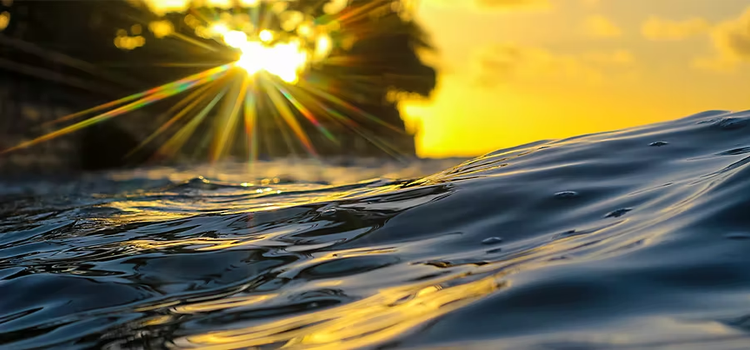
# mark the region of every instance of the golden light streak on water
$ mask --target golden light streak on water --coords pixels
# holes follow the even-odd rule
[[[500,289],[507,288],[509,283],[500,280],[504,274],[498,274],[474,281],[454,286],[446,287],[434,283],[407,287],[400,287],[385,289],[370,297],[341,306],[335,307],[242,329],[214,332],[180,338],[174,341],[174,347],[181,348],[221,349],[238,348],[251,348],[268,344],[285,343],[284,348],[327,349],[354,349],[377,345],[395,338],[421,326],[428,322],[486,296]],[[260,297],[250,298],[234,300],[228,307],[251,307],[259,302]],[[189,307],[195,310],[214,309],[220,306],[213,302],[193,304]],[[453,277],[444,279],[447,284]]]

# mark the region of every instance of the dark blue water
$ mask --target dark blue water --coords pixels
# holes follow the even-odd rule
[[[733,113],[717,111],[633,129],[530,144],[496,152],[455,166],[457,160],[423,160],[406,166],[363,161],[347,167],[292,161],[261,162],[252,169],[236,164],[218,168],[149,169],[93,175],[73,181],[44,180],[4,182],[0,189],[0,347],[11,349],[52,348],[158,349],[163,348],[353,349],[358,348],[555,349],[750,349],[750,112]]]

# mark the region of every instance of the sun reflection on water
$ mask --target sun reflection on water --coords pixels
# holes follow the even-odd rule
[[[462,307],[494,292],[508,287],[508,282],[500,281],[500,276],[495,275],[467,283],[446,287],[434,283],[407,287],[399,287],[382,290],[377,294],[355,302],[331,308],[326,308],[310,313],[240,329],[221,331],[183,337],[173,340],[174,347],[181,348],[223,349],[234,348],[251,348],[271,344],[284,344],[283,348],[328,349],[355,349],[378,344],[403,334],[440,316]],[[246,307],[257,308],[261,302],[273,303],[270,299],[260,296],[247,296],[219,306],[216,302],[197,303],[181,310],[199,312],[209,310]],[[448,282],[454,278],[447,278],[442,282]]]

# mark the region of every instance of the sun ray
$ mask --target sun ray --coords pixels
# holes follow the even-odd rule
[[[335,104],[366,118],[397,133],[402,134],[404,133],[404,131],[382,120],[371,114],[364,111],[336,96],[314,86],[306,82],[302,82],[298,85],[307,91]]]
[[[65,54],[42,47],[30,42],[0,34],[0,43],[2,46],[11,47],[57,63],[63,64],[81,71],[91,74],[95,76],[104,78],[114,83],[131,86],[137,86],[135,81],[100,68],[96,65],[90,63],[80,59],[75,58]]]
[[[221,133],[220,137],[218,138],[212,153],[212,160],[217,161],[224,153],[227,145],[228,141],[234,137],[235,126],[249,86],[249,82],[252,78],[247,75],[243,75],[240,89],[236,96],[235,100],[230,113],[225,117],[225,121],[220,129]]]
[[[104,110],[132,101],[143,98],[147,96],[152,95],[164,90],[173,89],[187,82],[204,78],[206,76],[216,74],[220,72],[229,69],[230,65],[222,65],[224,66],[215,67],[206,71],[192,75],[182,79],[172,82],[141,92],[130,95],[117,100],[113,101],[79,112],[67,115],[43,124],[43,126],[47,126],[74,119],[96,112]]]
[[[289,126],[308,152],[312,155],[316,156],[317,154],[303,128],[302,128],[280,93],[274,88],[267,88],[266,91],[268,95],[271,99],[274,106],[288,126]]]
[[[276,82],[272,82],[275,88],[279,90],[288,101],[307,119],[327,138],[332,141],[336,142],[336,138],[316,119],[313,113],[302,104],[285,88]]]
[[[171,33],[169,37],[171,37],[201,48],[214,52],[216,52],[220,50],[217,48],[197,40],[184,35],[180,33],[174,32],[175,33]]]
[[[3,154],[20,149],[29,147],[70,133],[95,124],[154,103],[167,97],[169,97],[203,84],[213,80],[219,75],[225,73],[229,66],[220,66],[159,87],[147,91],[143,93],[145,96],[130,103],[99,115],[47,134],[2,151],[0,154]]]
[[[285,11],[298,11],[304,14],[308,31],[283,29],[278,2],[264,1],[243,7],[237,3],[230,9],[210,3],[185,1],[188,6],[175,12],[185,15],[184,22],[196,31],[194,38],[176,30],[163,13],[153,13],[171,30],[158,34],[149,26],[155,36],[173,38],[188,44],[208,48],[214,52],[224,49],[214,60],[233,50],[240,57],[235,62],[219,65],[200,73],[47,122],[44,127],[93,115],[84,120],[3,151],[0,154],[27,147],[64,135],[190,90],[190,94],[171,107],[158,121],[167,119],[126,156],[132,156],[177,125],[183,125],[159,147],[156,155],[174,155],[194,136],[198,138],[194,152],[207,152],[212,162],[231,154],[242,131],[246,145],[248,161],[253,164],[261,151],[259,143],[266,143],[274,134],[282,137],[292,153],[300,151],[299,144],[310,156],[319,157],[311,138],[311,132],[320,132],[323,137],[340,148],[348,136],[337,137],[340,132],[351,132],[387,154],[397,157],[404,155],[382,135],[384,130],[405,136],[405,130],[373,115],[356,102],[370,94],[377,99],[386,80],[375,75],[350,74],[360,66],[377,71],[386,68],[371,62],[368,57],[342,54],[341,45],[333,32],[345,28],[359,40],[382,30],[366,23],[370,15],[378,16],[392,5],[387,1],[360,2],[335,13],[323,14],[319,11],[326,1],[322,0],[316,5],[285,5]],[[141,66],[182,67],[199,67],[211,63],[169,62],[146,63]],[[340,51],[318,50],[322,38],[323,42],[336,47]],[[266,128],[266,122],[277,124],[277,129]],[[196,133],[202,126],[209,126],[207,132]],[[216,41],[225,47],[215,45],[200,38]],[[270,142],[265,147],[270,151],[277,146]],[[344,68],[336,74],[336,67]],[[326,67],[334,67],[332,73]]]
[[[251,79],[249,83],[250,85],[245,95],[244,111],[243,116],[244,118],[245,134],[248,139],[250,169],[252,171],[252,167],[257,159],[258,156],[257,151],[257,139],[256,108],[256,92],[255,81]]]
[[[175,123],[184,117],[203,101],[204,101],[207,96],[206,91],[210,88],[215,87],[216,82],[207,84],[196,90],[177,104],[164,113],[164,115],[170,115],[179,109],[179,112],[173,116],[145,139],[137,146],[126,155],[126,158],[134,155],[149,143],[168,129]],[[185,104],[189,104],[186,107]]]
[[[379,7],[384,6],[390,6],[390,2],[382,1],[373,1],[366,5],[361,6],[349,11],[341,11],[336,17],[335,15],[335,20],[342,24],[355,21],[359,19],[367,17],[374,10]]]
[[[26,75],[45,80],[55,82],[89,91],[102,93],[103,92],[111,95],[115,94],[116,90],[115,88],[107,85],[93,83],[89,81],[72,76],[60,73],[56,71],[32,66],[17,62],[4,58],[0,58],[0,67],[8,70],[21,73]]]
[[[401,158],[403,155],[385,142],[380,140],[377,136],[371,136],[357,123],[338,111],[334,109],[326,107],[321,104],[320,105],[332,119],[344,125],[349,127],[350,130],[354,132],[386,153],[396,158]]]
[[[227,91],[226,87],[218,94],[195,116],[190,121],[190,122],[174,134],[159,150],[158,154],[163,155],[172,156],[182,147],[189,137],[193,134],[196,129],[205,118],[223,98]]]
[[[288,151],[289,151],[290,157],[295,158],[297,157],[297,152],[295,148],[291,138],[282,118],[279,114],[279,110],[271,109],[268,111],[271,113],[274,124],[279,132],[284,143]],[[268,137],[264,140],[269,151],[269,155],[275,154],[273,148],[274,144]]]
[[[321,115],[324,115],[346,127],[377,147],[386,153],[398,159],[403,157],[403,154],[394,148],[388,145],[388,143],[373,135],[368,135],[364,128],[360,126],[357,122],[346,116],[335,109],[327,106],[321,101],[317,100],[299,87],[290,87],[295,89],[295,94],[300,98],[306,100],[307,103],[315,107],[319,110]]]

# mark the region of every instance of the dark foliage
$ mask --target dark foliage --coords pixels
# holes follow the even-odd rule
[[[128,29],[135,23],[148,23],[156,17],[123,1],[50,1],[16,0],[8,10],[12,16],[10,24],[0,35],[0,69],[15,73],[0,80],[0,85],[10,88],[18,84],[19,79],[38,87],[28,94],[42,94],[50,82],[68,88],[77,97],[60,103],[68,108],[82,109],[196,73],[212,66],[234,61],[238,54],[229,48],[199,37],[181,19],[181,15],[168,15],[178,33],[204,45],[193,45],[179,40],[154,38],[144,24],[143,35],[147,44],[131,51],[117,49],[112,43],[118,29]],[[334,50],[328,60],[310,70],[303,79],[323,82],[329,91],[361,109],[375,115],[403,132],[396,133],[355,115],[350,116],[372,134],[383,139],[396,140],[398,153],[414,154],[413,136],[407,134],[395,103],[387,99],[389,92],[399,91],[428,96],[435,86],[436,74],[434,69],[423,64],[418,55],[418,50],[431,50],[426,34],[415,22],[402,19],[393,9],[393,1],[379,0],[365,1],[355,0],[339,16],[346,16],[338,36],[333,37]],[[121,118],[108,126],[86,131],[78,138],[81,160],[91,168],[103,168],[126,164],[122,158],[126,146],[132,146],[134,136],[126,137],[124,129],[132,130],[132,125],[122,126],[133,118]],[[338,144],[328,144],[321,138],[312,138],[323,154],[385,155],[378,148],[343,131]],[[300,145],[286,145],[277,124],[259,125],[270,133],[259,145],[261,155],[276,156],[302,152]],[[156,117],[178,99],[174,98],[147,110],[152,118],[141,118],[139,127],[153,130],[163,121]],[[300,11],[313,14],[323,22],[333,18],[322,14],[319,0],[303,0],[293,5]],[[32,128],[33,123],[22,119],[17,110],[3,110],[3,118],[14,118],[21,127]],[[101,151],[102,142],[120,140],[122,144],[110,147],[114,152]],[[35,96],[16,96],[22,100],[37,101]],[[246,147],[238,147],[236,152],[245,157]],[[310,135],[317,133],[310,124],[306,126]],[[181,63],[166,68],[162,63]]]

